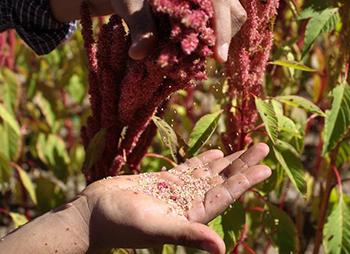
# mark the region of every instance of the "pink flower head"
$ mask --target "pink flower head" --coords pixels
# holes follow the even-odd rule
[[[239,33],[231,41],[228,60],[226,64],[226,73],[229,86],[228,93],[230,100],[228,101],[236,100],[236,109],[233,115],[230,104],[226,109],[228,118],[226,122],[228,131],[224,138],[224,142],[227,148],[232,151],[243,148],[248,140],[250,140],[247,136],[250,130],[253,128],[258,117],[255,107],[254,96],[261,96],[263,77],[272,46],[272,39],[271,23],[276,15],[278,6],[279,0],[269,0],[265,1],[255,0],[251,1],[247,0],[242,0],[241,2],[247,12],[248,18]]]
[[[127,50],[130,44],[130,37],[126,35],[120,19],[116,16],[111,17],[109,23],[102,26],[97,44],[94,40],[92,33],[92,24],[86,2],[83,6],[82,21],[84,39],[88,57],[90,76],[90,87],[89,91],[92,110],[92,115],[82,133],[86,147],[96,133],[103,127],[106,131],[106,142],[102,158],[97,162],[87,175],[87,179],[92,181],[108,175],[113,175],[120,171],[122,166],[127,162],[132,170],[137,170],[140,161],[151,142],[151,138],[155,135],[155,127],[150,127],[151,118],[159,106],[165,102],[172,93],[191,84],[191,80],[196,79],[200,80],[206,78],[205,65],[205,57],[212,55],[215,40],[212,17],[214,13],[211,4],[211,0],[148,0],[158,24],[158,45],[154,51],[143,60],[136,61],[127,57]],[[141,135],[146,131],[149,135]]]

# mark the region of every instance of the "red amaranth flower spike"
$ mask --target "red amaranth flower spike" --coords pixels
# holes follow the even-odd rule
[[[15,47],[16,41],[15,32],[14,30],[11,30],[0,33],[0,67],[4,66],[12,70],[15,68]]]
[[[258,117],[255,107],[254,96],[260,96],[262,89],[262,80],[270,53],[272,46],[273,35],[271,29],[274,17],[276,17],[279,0],[269,0],[265,1],[255,0],[251,1],[245,0],[240,1],[247,12],[248,19],[239,32],[231,41],[228,60],[226,64],[226,74],[229,86],[228,93],[230,104],[234,99],[236,102],[235,109],[235,113],[231,112],[232,105],[227,105],[226,110],[227,119],[226,120],[227,131],[223,136],[223,141],[228,151],[233,152],[233,151],[243,149],[246,144],[251,140],[248,133],[253,128]]]
[[[190,85],[193,79],[199,80],[206,78],[205,65],[205,57],[212,56],[215,39],[212,18],[214,14],[211,4],[211,0],[150,0],[149,2],[158,25],[158,45],[154,52],[141,61],[134,61],[126,55],[127,49],[130,44],[130,38],[126,35],[120,20],[117,16],[112,16],[108,24],[101,26],[98,42],[93,41],[92,24],[87,3],[82,4],[82,20],[83,32],[88,59],[90,73],[89,77],[90,87],[89,91],[92,110],[92,115],[82,133],[85,148],[96,133],[102,128],[106,129],[106,142],[102,158],[96,162],[92,169],[88,169],[87,178],[91,181],[104,177],[117,174],[125,163],[130,163],[131,168],[136,170],[140,161],[151,142],[151,138],[142,134],[147,129],[154,136],[156,128],[148,128],[152,116],[173,92]]]

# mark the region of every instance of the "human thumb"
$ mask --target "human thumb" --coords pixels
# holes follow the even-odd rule
[[[185,223],[179,232],[179,235],[177,235],[175,244],[179,244],[185,246],[192,247],[208,251],[209,253],[218,254],[225,254],[225,245],[223,241],[218,234],[208,227],[208,226],[198,223],[191,222],[193,223]]]
[[[128,26],[131,35],[132,43],[129,49],[129,56],[136,60],[140,60],[147,56],[150,52],[156,45],[155,30],[155,25],[149,4],[146,0],[123,1],[117,0],[112,0],[111,2],[115,12],[125,20]]]

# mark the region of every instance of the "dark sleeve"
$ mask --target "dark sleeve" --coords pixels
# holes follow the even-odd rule
[[[15,29],[20,37],[25,41],[27,45],[35,51],[39,55],[47,54],[56,48],[59,44],[70,36],[76,29],[76,22],[65,23],[57,22],[50,11],[49,0],[0,0],[0,32],[10,29]]]

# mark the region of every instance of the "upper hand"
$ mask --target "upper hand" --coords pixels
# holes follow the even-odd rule
[[[248,189],[270,176],[271,172],[267,166],[257,164],[267,155],[269,150],[266,144],[257,144],[245,152],[241,151],[225,157],[220,150],[211,150],[192,158],[185,163],[178,166],[172,170],[178,171],[185,170],[189,167],[197,168],[193,174],[194,179],[210,176],[214,183],[202,199],[194,199],[189,210],[182,215],[170,212],[168,203],[140,191],[136,192],[132,190],[139,182],[141,175],[127,176],[120,176],[99,181],[88,186],[82,194],[86,197],[91,213],[88,226],[90,230],[90,248],[94,251],[104,248],[118,247],[123,248],[144,248],[157,246],[166,243],[179,244],[204,249],[212,253],[225,253],[225,247],[221,238],[213,231],[204,225],[221,213]],[[181,187],[181,180],[166,172],[150,173],[161,181],[173,182]]]
[[[156,39],[156,29],[149,5],[148,5],[147,0],[134,0],[130,1],[126,0],[111,0],[114,11],[126,21],[130,30],[132,40],[132,44],[129,50],[129,56],[134,59],[137,60],[144,58],[155,45]],[[220,62],[225,62],[227,59],[229,46],[231,39],[240,29],[243,24],[247,19],[247,15],[239,0],[212,0],[215,13],[215,23],[216,38],[215,53],[216,59]]]

